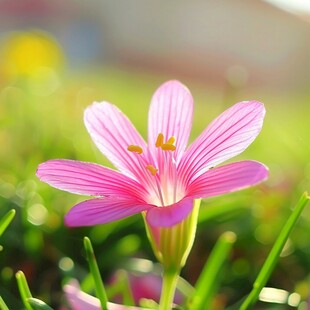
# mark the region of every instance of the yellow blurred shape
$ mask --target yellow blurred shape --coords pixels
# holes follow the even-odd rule
[[[34,74],[39,67],[48,67],[56,69],[62,66],[64,57],[61,48],[53,38],[47,33],[39,31],[32,31],[30,32],[14,32],[7,36],[3,42],[0,50],[2,71],[10,78],[17,76],[30,75]]]
[[[308,298],[310,294],[309,281],[309,279],[306,279],[301,281],[296,284],[295,290],[304,300]]]
[[[43,66],[33,71],[33,73],[28,81],[28,86],[30,91],[34,94],[41,96],[45,96],[53,93],[60,85],[60,81],[55,71],[49,67],[43,67]]]

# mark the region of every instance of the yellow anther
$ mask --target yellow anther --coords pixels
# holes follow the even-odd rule
[[[155,144],[157,146],[155,147],[160,147],[162,146],[164,141],[164,137],[162,133],[160,133],[160,135],[159,133]]]
[[[166,143],[167,144],[173,144],[175,141],[176,140],[174,136],[170,137]]]
[[[159,169],[156,169],[153,165],[150,165],[146,166],[146,169],[149,170],[152,175],[155,176],[158,170]]]
[[[175,147],[177,146],[173,145],[175,141],[176,140],[174,136],[170,137],[166,143],[164,143],[164,135],[161,133],[159,133],[157,138],[156,143],[155,142],[156,147],[160,147],[162,150],[166,150],[173,151],[177,148]]]
[[[140,146],[134,145],[129,145],[127,148],[128,151],[133,152],[140,154],[144,153],[143,152],[142,148]]]
[[[162,150],[166,151],[166,150],[170,151],[174,151],[176,150],[176,146],[172,144],[164,143],[166,144],[164,144],[161,146]]]

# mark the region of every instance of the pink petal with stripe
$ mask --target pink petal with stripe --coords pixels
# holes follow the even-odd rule
[[[45,182],[56,188],[74,193],[87,195],[100,196],[107,196],[114,195],[118,197],[124,197],[137,199],[145,193],[144,189],[140,184],[126,176],[118,172],[100,165],[96,164],[71,160],[62,160],[51,160],[44,163],[40,164],[37,171],[37,175],[41,181]]]
[[[163,134],[166,141],[173,136],[176,138],[175,144],[177,149],[174,153],[175,158],[179,158],[183,153],[186,147],[191,129],[192,124],[193,106],[193,99],[189,90],[184,85],[177,81],[168,81],[159,87],[153,96],[152,99],[149,112],[149,118],[148,139],[150,149],[155,153],[155,143],[159,133]]]
[[[74,278],[70,282],[65,285],[63,289],[69,302],[71,307],[70,309],[77,310],[98,310],[102,309],[100,303],[99,299],[87,294],[81,290],[78,282]],[[107,304],[109,310],[143,310],[142,308],[138,307],[129,306],[125,306],[109,302]]]
[[[137,145],[141,147],[145,150],[146,146],[145,142],[127,117],[115,106],[106,102],[97,103],[97,102],[86,109],[84,116],[85,125],[92,139],[101,152],[122,172],[129,176],[137,178],[141,173],[141,165],[139,164],[138,155],[130,152],[126,149],[130,145]]]
[[[101,308],[100,302],[99,299],[87,294],[80,290],[80,288],[79,284],[76,280],[72,280],[67,284],[65,285],[63,289],[66,295],[66,297],[69,302],[72,309],[77,310],[81,310],[85,309],[90,310],[100,310]]]
[[[179,169],[183,171],[184,180],[188,181],[197,175],[201,174],[211,167],[213,167],[239,154],[249,146],[257,136],[261,130],[265,113],[264,105],[256,101],[250,101],[246,102],[241,102],[236,104],[224,112],[211,123],[191,145],[182,158]]]
[[[146,218],[147,222],[152,226],[159,227],[169,227],[174,225],[180,222],[188,216],[192,209],[194,203],[192,198],[185,198],[174,204],[169,206],[152,208],[147,211]]]
[[[70,227],[91,226],[100,224],[104,224],[110,222],[122,219],[132,215],[136,214],[154,207],[154,206],[139,202],[132,199],[118,199],[114,197],[108,197],[101,199],[94,199],[85,201],[78,204],[69,210],[65,217],[65,224]]]
[[[241,161],[215,168],[208,171],[201,175],[190,184],[188,188],[187,195],[193,198],[205,198],[235,191],[255,185],[267,179],[268,175],[268,168],[259,162],[253,161]]]

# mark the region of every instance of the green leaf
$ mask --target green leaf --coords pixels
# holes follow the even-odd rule
[[[190,298],[189,303],[189,309],[196,310],[211,309],[211,304],[213,295],[216,287],[216,283],[221,269],[226,261],[230,253],[232,246],[236,240],[236,235],[232,232],[224,232],[220,237],[214,247],[196,283],[195,287],[195,291],[194,295]]]
[[[295,207],[292,213],[282,229],[269,254],[253,285],[253,289],[241,305],[240,310],[244,310],[251,309],[254,304],[257,300],[262,289],[266,284],[268,280],[278,261],[280,255],[288,238],[300,215],[304,208],[307,204],[310,198],[307,193],[304,193]]]
[[[91,274],[92,274],[95,286],[96,294],[99,300],[100,300],[101,308],[103,310],[108,310],[107,305],[108,300],[107,297],[100,273],[96,260],[92,245],[90,240],[88,237],[84,237],[84,246],[86,253],[86,255],[88,262]]]

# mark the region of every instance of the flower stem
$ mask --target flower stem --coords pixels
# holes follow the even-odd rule
[[[172,305],[176,288],[177,282],[179,275],[179,271],[174,269],[165,269],[164,272],[163,276],[163,280],[159,310],[168,310],[172,309]]]

